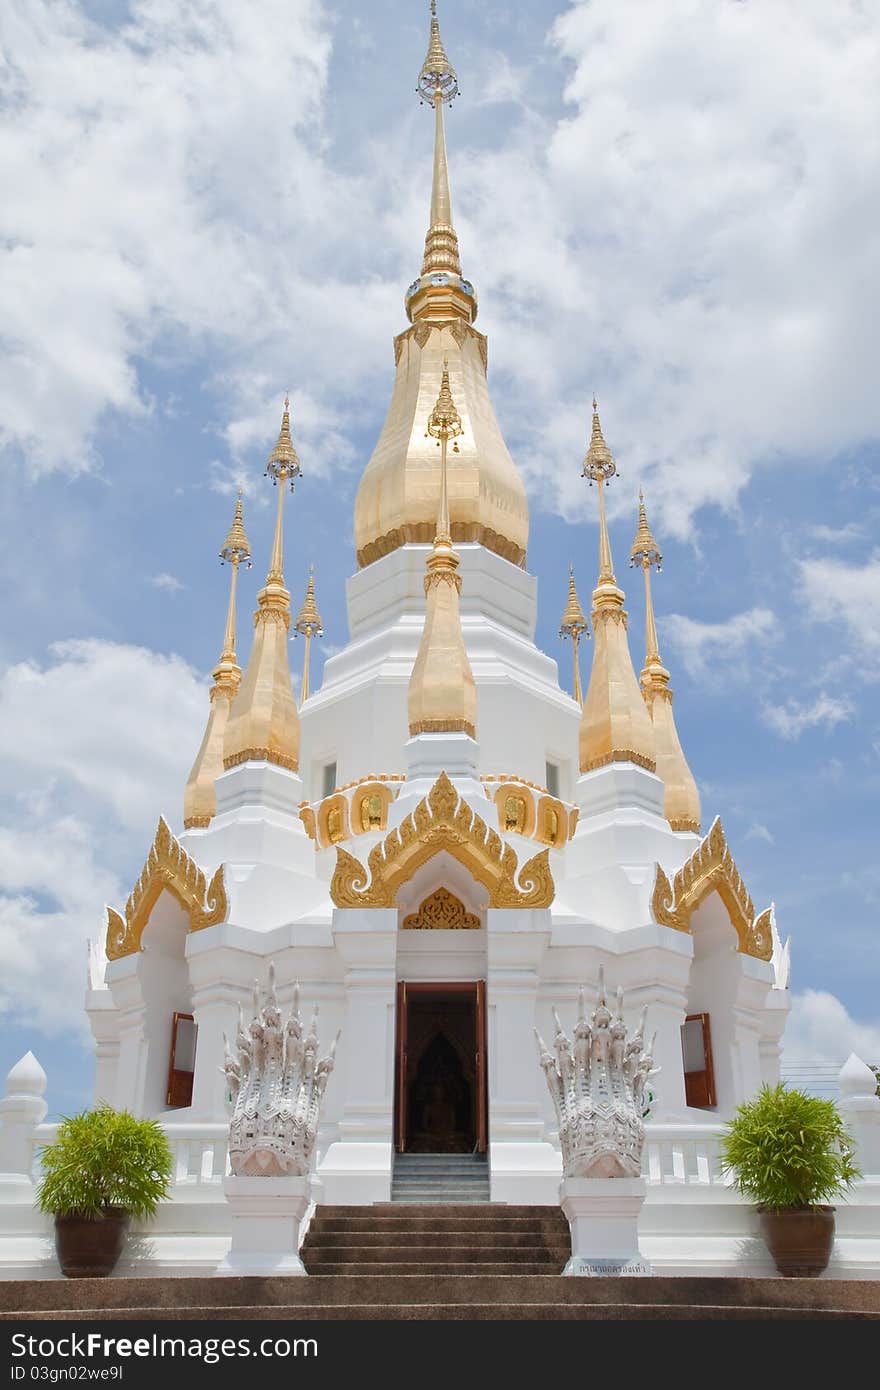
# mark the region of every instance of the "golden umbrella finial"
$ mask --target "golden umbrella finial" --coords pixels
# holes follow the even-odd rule
[[[314,579],[314,565],[310,563],[307,590],[305,598],[294,625],[294,632],[306,638],[301,691],[301,705],[309,697],[309,670],[311,637],[323,635],[322,622],[316,601]]]
[[[574,577],[573,564],[570,563],[568,599],[560,624],[559,633],[561,639],[571,638],[573,646],[574,698],[579,704],[583,704],[579,664],[579,642],[582,636],[590,637],[589,626],[577,594]]]

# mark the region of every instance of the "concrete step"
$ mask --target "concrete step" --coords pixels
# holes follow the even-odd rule
[[[560,1275],[568,1256],[553,1261],[542,1256],[529,1262],[498,1259],[477,1264],[469,1257],[458,1262],[436,1262],[424,1259],[409,1261],[394,1259],[384,1262],[380,1260],[360,1262],[348,1261],[335,1263],[303,1259],[309,1274],[376,1278],[401,1274],[412,1276],[431,1276],[439,1274],[460,1277],[474,1276],[495,1277],[503,1276]]]
[[[397,1230],[390,1232],[386,1230],[331,1230],[316,1228],[313,1224],[306,1236],[302,1249],[336,1249],[340,1248],[393,1245],[397,1248],[415,1247],[444,1249],[451,1245],[457,1248],[509,1248],[551,1246],[569,1249],[567,1234],[553,1230],[546,1233],[539,1231],[473,1231],[466,1228],[454,1231],[438,1230]]]
[[[458,1231],[486,1234],[503,1231],[513,1233],[555,1234],[566,1235],[568,1229],[565,1220],[535,1219],[522,1218],[501,1224],[487,1221],[477,1214],[472,1220],[460,1215],[447,1220],[434,1216],[423,1216],[419,1210],[402,1212],[396,1210],[393,1217],[373,1218],[341,1218],[321,1216],[318,1209],[309,1228],[310,1232],[388,1232],[392,1231],[436,1233],[445,1237]]]
[[[302,1278],[201,1277],[0,1281],[0,1320],[80,1318],[89,1312],[104,1318],[135,1316],[155,1318],[279,1318],[286,1309],[300,1319],[341,1317],[438,1318],[442,1317],[553,1318],[635,1318],[852,1317],[880,1319],[880,1280],[684,1277],[597,1279],[561,1278],[544,1270],[501,1275],[488,1268],[475,1275],[447,1267],[442,1274],[407,1273],[398,1266],[384,1274],[373,1264],[360,1272]]]
[[[880,1320],[880,1314],[843,1311],[709,1305],[691,1307],[621,1303],[573,1306],[552,1304],[534,1305],[525,1310],[518,1304],[389,1305],[360,1303],[312,1307],[299,1323],[318,1321],[413,1321],[432,1320],[455,1321],[516,1321],[525,1319],[547,1321],[607,1321],[642,1320],[671,1321],[713,1320],[755,1321],[760,1320]],[[253,1308],[202,1306],[168,1308],[157,1305],[139,1310],[139,1318],[166,1322],[209,1321],[277,1321],[277,1309],[261,1307]],[[77,1309],[44,1313],[26,1312],[14,1315],[17,1321],[64,1321],[81,1319],[82,1311]],[[131,1312],[125,1308],[108,1308],[101,1313],[106,1319],[124,1320]],[[303,1327],[298,1324],[297,1335],[306,1335]],[[14,1316],[0,1313],[0,1320]]]
[[[327,1262],[366,1264],[370,1263],[421,1262],[438,1267],[450,1263],[471,1263],[475,1266],[501,1259],[507,1262],[537,1262],[546,1257],[549,1261],[566,1260],[571,1250],[561,1243],[555,1246],[534,1243],[515,1247],[492,1244],[394,1244],[373,1245],[348,1243],[342,1246],[331,1247],[307,1242],[302,1246],[302,1259],[307,1268],[320,1272],[320,1266]]]

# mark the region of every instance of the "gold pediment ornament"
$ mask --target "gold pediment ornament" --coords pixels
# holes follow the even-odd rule
[[[468,912],[461,900],[442,886],[423,900],[417,912],[407,915],[402,922],[402,930],[440,929],[445,930],[478,930],[481,924],[478,915]]]
[[[716,817],[708,833],[690,857],[674,876],[671,882],[658,863],[652,905],[654,918],[657,923],[688,933],[692,913],[713,891],[717,891],[727,910],[737,934],[740,952],[769,962],[772,955],[771,908],[756,917],[753,903],[731,854],[720,818]]]
[[[143,932],[160,894],[166,889],[172,893],[189,916],[191,931],[197,931],[224,921],[227,913],[227,900],[222,865],[218,868],[209,882],[203,872],[175,838],[164,818],[160,817],[155,839],[138,880],[127,901],[123,915],[108,906],[106,952],[108,959],[114,960],[139,951]]]
[[[337,846],[337,862],[331,885],[331,896],[336,907],[394,907],[398,891],[423,864],[443,849],[463,864],[489,892],[489,906],[496,908],[543,908],[551,905],[556,893],[546,848],[527,862],[517,874],[517,855],[459,795],[448,776],[442,772],[431,790],[398,827],[390,832],[370,853],[366,867],[347,851]]]

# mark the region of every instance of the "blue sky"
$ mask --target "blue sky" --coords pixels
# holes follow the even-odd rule
[[[240,585],[242,633],[270,550],[271,492],[261,474],[288,388],[304,473],[288,515],[286,573],[297,598],[313,558],[328,650],[345,642],[344,581],[352,566],[351,505],[390,398],[393,335],[404,326],[403,291],[419,268],[429,197],[431,122],[413,94],[428,35],[422,1],[146,0],[131,4],[11,0],[0,15],[0,158],[6,190],[0,216],[0,449],[5,514],[0,645],[0,1069],[31,1046],[48,1069],[53,1110],[86,1101],[92,1072],[81,1012],[86,938],[100,932],[103,902],[123,903],[162,813],[178,824],[182,787],[205,721],[207,680],[222,640],[227,576],[215,559],[241,481],[256,566]],[[875,324],[880,316],[878,16],[853,0],[665,0],[441,2],[441,28],[463,90],[446,123],[463,270],[477,285],[497,415],[530,491],[529,569],[540,578],[540,641],[570,681],[570,653],[556,639],[571,558],[586,602],[596,564],[595,499],[579,478],[593,390],[621,472],[610,497],[615,568],[629,593],[634,657],[641,657],[642,598],[626,566],[640,482],[665,559],[655,590],[662,652],[673,674],[679,730],[702,792],[706,823],[718,811],[756,905],[775,900],[781,933],[792,936],[795,1007],[789,1054],[841,1061],[851,1047],[880,1061],[877,985],[880,573]]]

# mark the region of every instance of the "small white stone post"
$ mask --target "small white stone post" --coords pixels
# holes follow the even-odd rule
[[[852,1052],[839,1073],[839,1109],[855,1141],[856,1147],[855,1160],[865,1177],[880,1177],[880,1098],[876,1094],[877,1078],[871,1068]]]
[[[0,1203],[33,1203],[34,1187],[31,1175],[36,1127],[44,1120],[48,1106],[43,1098],[47,1083],[46,1074],[32,1052],[28,1051],[10,1071],[5,1080],[6,1095],[0,1102]]]
[[[572,1254],[563,1272],[567,1275],[648,1275],[652,1271],[641,1255],[638,1242],[638,1221],[646,1194],[646,1184],[642,1178],[564,1178],[560,1187],[561,1207],[570,1225]]]
[[[230,1209],[232,1237],[230,1251],[214,1272],[220,1276],[247,1275],[305,1275],[306,1271],[299,1256],[300,1226],[310,1200],[310,1176],[287,1176],[255,1177],[232,1174],[223,1179],[223,1191]]]

